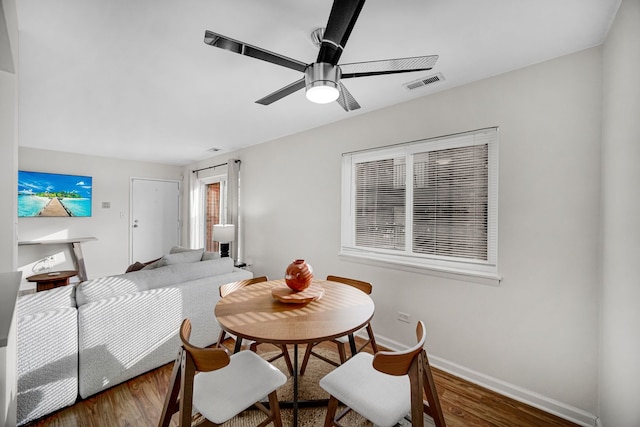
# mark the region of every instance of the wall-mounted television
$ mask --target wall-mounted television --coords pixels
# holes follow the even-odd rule
[[[18,171],[18,217],[90,217],[92,213],[92,177],[87,176],[47,173],[40,172]]]

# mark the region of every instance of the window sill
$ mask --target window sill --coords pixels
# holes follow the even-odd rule
[[[365,254],[341,251],[338,255],[342,258],[349,261],[370,265],[387,267],[419,274],[423,274],[455,280],[493,286],[499,286],[502,278],[499,274],[490,272],[472,271],[456,269],[438,266],[429,266],[408,260],[392,260],[381,257],[377,257],[369,253]]]

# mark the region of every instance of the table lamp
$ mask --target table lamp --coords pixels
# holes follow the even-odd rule
[[[220,251],[221,257],[229,257],[229,250],[230,242],[233,242],[235,239],[235,225],[231,224],[214,224],[213,227],[213,235],[212,240],[220,243]]]

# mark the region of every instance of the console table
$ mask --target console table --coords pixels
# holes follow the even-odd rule
[[[88,277],[87,276],[81,245],[84,242],[98,240],[94,237],[82,237],[78,238],[73,238],[54,240],[19,241],[18,246],[33,245],[43,245],[66,244],[70,245],[72,249],[71,254],[74,265],[77,271],[77,275],[80,281],[86,281]]]
[[[59,271],[39,274],[25,278],[28,282],[36,282],[36,291],[38,292],[51,289],[62,286],[65,286],[69,284],[69,278],[78,275],[77,271],[66,270],[68,271]]]

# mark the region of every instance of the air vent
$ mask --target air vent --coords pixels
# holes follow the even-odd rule
[[[437,73],[437,74],[426,77],[403,84],[404,87],[408,90],[413,90],[422,87],[444,80],[442,73]]]

